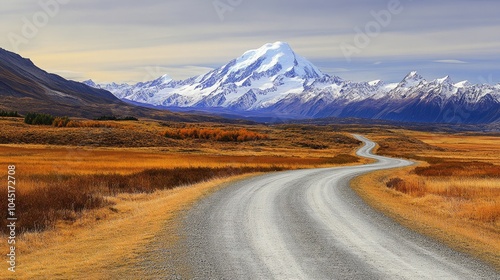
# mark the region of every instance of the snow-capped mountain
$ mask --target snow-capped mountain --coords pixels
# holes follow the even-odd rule
[[[455,83],[448,76],[428,82],[415,71],[411,72],[399,83],[387,84],[379,80],[361,83],[342,80],[341,78],[324,74],[308,60],[296,54],[287,43],[277,42],[272,44],[267,44],[258,49],[248,51],[238,58],[206,74],[181,81],[175,81],[166,75],[152,81],[133,85],[123,84],[111,84],[97,85],[90,80],[85,82],[87,85],[107,90],[122,99],[152,105],[174,108],[179,107],[220,109],[229,110],[238,114],[251,112],[255,114],[270,115],[277,114],[295,118],[314,117],[357,117],[403,121],[468,123],[500,121],[500,85],[473,85],[466,81]]]
[[[379,92],[368,98],[347,104],[337,116],[342,117],[352,116],[375,119],[382,119],[403,121],[426,122],[465,123],[487,123],[500,121],[500,91],[498,86],[484,85],[472,85],[466,81],[454,83],[449,76],[429,82],[413,71],[393,89],[389,90],[386,94]],[[324,116],[330,115],[331,108],[327,108],[318,114]]]
[[[170,107],[221,107],[239,110],[256,110],[266,108],[291,94],[305,92],[311,84],[320,79],[329,83],[331,79],[306,59],[296,54],[287,43],[277,42],[272,44],[267,44],[258,49],[245,52],[242,56],[206,74],[183,81],[175,81],[165,76],[153,81],[134,85],[120,84],[114,84],[98,85],[97,87],[110,91],[119,98],[149,104]],[[91,81],[84,82],[91,86],[97,86]]]

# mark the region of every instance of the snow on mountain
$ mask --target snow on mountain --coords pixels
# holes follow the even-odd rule
[[[236,108],[240,110],[253,110],[267,107],[292,94],[302,93],[315,82],[331,78],[324,74],[315,66],[306,59],[296,54],[287,43],[281,42],[267,44],[258,49],[248,51],[238,58],[206,74],[183,81],[174,81],[166,75],[154,81],[134,85],[118,84],[99,85],[98,87],[108,90],[120,98],[155,105],[181,107],[213,107]]]
[[[296,54],[288,44],[283,42],[275,42],[247,52],[226,64],[203,75],[180,81],[176,81],[165,75],[155,80],[133,85],[112,83],[112,84],[97,85],[91,80],[84,82],[88,85],[108,90],[121,99],[137,102],[168,107],[211,108],[222,108],[238,112],[252,111],[270,114],[277,113],[298,117],[320,117],[331,116],[379,118],[416,121],[415,115],[425,121],[449,122],[444,111],[463,107],[469,110],[481,110],[487,117],[466,113],[463,121],[490,121],[499,119],[500,97],[500,85],[473,85],[466,81],[454,84],[449,76],[429,82],[415,71],[410,72],[401,82],[386,84],[380,80],[359,83],[343,80],[338,77],[324,74],[308,60]]]
[[[411,88],[416,87],[421,84],[427,82],[424,78],[415,71],[412,71],[404,78],[398,86],[398,87],[403,88]]]
[[[445,76],[445,77],[440,79],[436,79],[435,82],[439,84],[453,84],[453,82],[449,76]]]
[[[455,84],[454,86],[457,88],[464,88],[472,86],[471,82],[470,84],[469,81],[465,80]]]

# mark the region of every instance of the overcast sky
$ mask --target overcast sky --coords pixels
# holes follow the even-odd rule
[[[166,0],[1,0],[0,15],[0,47],[29,58],[40,67],[68,78],[80,81],[91,78],[99,82],[135,82],[155,79],[164,74],[180,79],[202,74],[239,56],[247,50],[257,48],[268,42],[287,41],[296,52],[318,66],[323,72],[356,81],[366,81],[380,79],[390,82],[400,81],[409,71],[416,70],[429,80],[442,77],[449,74],[454,81],[468,80],[474,83],[500,83],[500,0],[420,0]]]

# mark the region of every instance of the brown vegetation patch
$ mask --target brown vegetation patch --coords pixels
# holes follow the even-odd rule
[[[485,162],[480,162],[476,161],[470,162],[447,161],[445,162],[440,162],[432,164],[427,167],[417,167],[414,172],[419,175],[426,176],[464,176],[487,177],[500,177],[500,166]]]
[[[61,220],[73,221],[82,211],[108,206],[112,204],[105,197],[125,193],[151,193],[157,190],[173,189],[180,186],[194,184],[216,178],[223,178],[248,173],[278,171],[284,169],[280,167],[225,167],[223,168],[184,168],[162,169],[152,169],[129,175],[110,174],[106,175],[101,174],[87,175],[68,175],[62,176],[53,174],[32,176],[26,179],[32,182],[32,187],[19,190],[16,197],[19,219],[17,226],[19,232],[36,231],[42,231],[55,225],[56,221]],[[0,208],[2,233],[6,231],[7,213],[6,205],[2,204]],[[7,189],[3,187],[0,191],[0,197],[7,197]]]
[[[500,222],[500,187],[495,188],[494,185],[500,183],[499,179],[482,179],[478,178],[460,179],[445,179],[425,180],[419,177],[412,176],[408,176],[403,179],[398,177],[392,178],[386,182],[386,186],[389,188],[413,197],[437,197],[442,199],[443,206],[449,213],[458,217],[475,220],[486,223],[490,223],[493,225]],[[434,200],[435,206],[439,205]]]
[[[54,145],[90,146],[97,147],[142,147],[169,146],[173,145],[172,141],[153,131],[130,129],[128,126],[111,122],[95,121],[70,121],[70,124],[74,123],[76,127],[31,126],[19,120],[9,122],[3,121],[0,125],[2,132],[0,135],[0,144],[31,144]]]
[[[355,156],[347,154],[339,154],[331,158],[327,159],[326,162],[326,163],[331,164],[346,164],[355,163],[359,162],[359,158]]]
[[[416,138],[410,136],[404,135],[400,135],[402,136],[391,137],[383,139],[378,142],[379,146],[378,153],[385,155],[392,155],[404,153],[408,151],[445,151],[445,149],[434,146],[428,144]]]
[[[203,128],[202,129],[196,128],[183,128],[181,129],[173,129],[167,130],[164,134],[165,137],[175,139],[200,139],[217,141],[224,142],[242,142],[260,140],[268,139],[268,136],[263,134],[250,131],[246,129],[230,130],[217,129]]]

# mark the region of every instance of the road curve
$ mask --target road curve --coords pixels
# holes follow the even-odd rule
[[[412,165],[409,161],[378,156],[371,153],[376,144],[361,136],[355,136],[366,144],[356,153],[360,156],[375,159],[375,163],[358,166],[288,171],[264,175],[239,182],[204,199],[187,212],[183,222],[181,248],[182,253],[173,274],[186,279],[468,279],[500,279],[500,275],[485,264],[407,229],[367,206],[349,187],[349,181],[355,177],[372,171]]]

